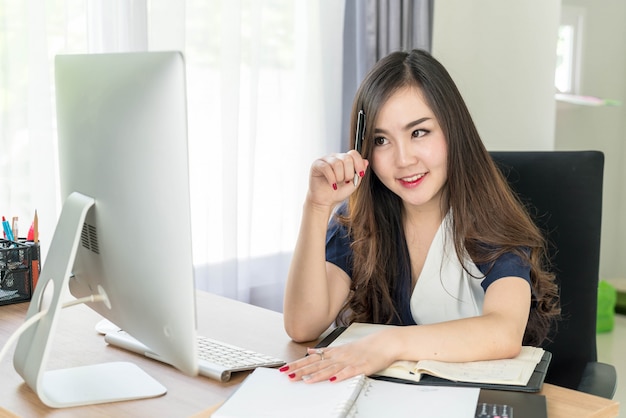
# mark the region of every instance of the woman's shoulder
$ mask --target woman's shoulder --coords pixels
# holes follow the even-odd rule
[[[497,280],[504,277],[519,277],[524,279],[530,283],[530,264],[527,258],[521,255],[528,252],[528,249],[524,247],[503,252],[492,262],[477,264],[477,266],[485,277],[483,281],[483,286],[486,290],[487,286]]]

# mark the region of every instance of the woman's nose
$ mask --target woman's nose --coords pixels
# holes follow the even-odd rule
[[[404,141],[399,141],[396,147],[396,163],[400,166],[405,166],[413,164],[417,159],[417,154],[411,144]]]

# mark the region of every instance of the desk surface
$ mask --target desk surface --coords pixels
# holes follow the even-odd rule
[[[85,306],[77,306],[63,310],[56,334],[47,369],[61,368],[112,361],[133,361],[168,388],[168,393],[161,397],[150,399],[62,409],[51,409],[44,405],[15,371],[12,364],[13,347],[0,364],[0,379],[2,383],[0,393],[0,416],[4,416],[1,407],[20,416],[44,416],[48,417],[85,416],[173,416],[178,417],[209,416],[213,406],[222,402],[244,378],[246,374],[235,374],[229,383],[220,383],[204,377],[189,377],[166,365],[107,345],[94,329],[95,324],[100,320],[100,316]],[[290,361],[304,356],[306,345],[293,343],[284,332],[282,314],[204,292],[198,292],[197,305],[199,333],[233,344],[259,351]],[[617,402],[546,384],[541,392],[546,396],[550,418],[568,417],[616,417],[620,406]],[[26,303],[0,306],[0,346],[4,345],[11,334],[23,322],[27,308]],[[219,323],[210,319],[219,318]]]

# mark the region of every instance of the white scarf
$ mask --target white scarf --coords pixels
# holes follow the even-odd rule
[[[429,250],[422,270],[411,296],[410,307],[412,315],[417,324],[429,324],[481,315],[484,298],[484,291],[481,285],[484,275],[466,253],[464,259],[465,266],[470,272],[465,271],[458,258],[454,246],[451,227],[452,223],[452,216],[450,211],[444,219],[435,236]]]

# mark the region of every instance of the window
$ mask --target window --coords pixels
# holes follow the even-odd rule
[[[555,74],[555,85],[558,92],[570,94],[579,94],[580,80],[580,68],[582,44],[582,37],[584,14],[584,9],[580,7],[567,6],[563,5],[561,11],[561,22],[559,27],[557,45],[557,62]]]

